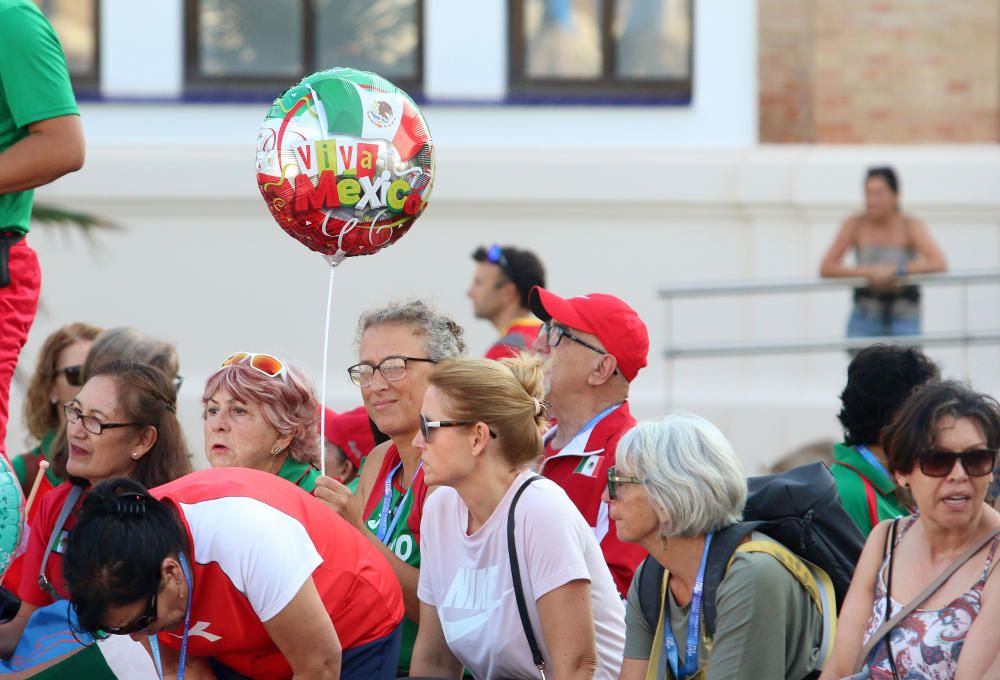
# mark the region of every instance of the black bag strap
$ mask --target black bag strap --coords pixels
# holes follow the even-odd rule
[[[46,550],[43,557],[37,579],[40,587],[57,601],[64,598],[50,582],[45,575],[48,560],[58,540],[64,526],[77,501],[83,493],[83,487],[74,483],[61,508],[48,541]]]
[[[640,572],[638,587],[640,609],[650,631],[655,631],[659,623],[660,615],[664,602],[661,597],[662,582],[665,568],[651,556],[647,556],[639,568]]]
[[[704,588],[703,613],[706,636],[711,639],[714,635],[716,623],[716,599],[717,591],[724,577],[733,554],[745,538],[764,523],[760,521],[744,521],[716,531],[713,537],[709,550],[704,581]]]
[[[525,480],[515,494],[509,509],[507,525],[507,534],[508,550],[514,589],[520,620],[532,654],[533,662],[544,680],[545,662],[533,632],[527,609],[516,551],[515,540],[515,507],[520,497],[527,487],[535,481],[545,479],[541,476],[535,475]]]
[[[888,620],[892,614],[892,601],[891,596],[893,567],[894,563],[894,555],[899,518],[895,518],[887,535],[888,563],[888,571],[886,575],[885,620]],[[893,676],[894,680],[899,680],[898,672],[893,657],[890,636],[885,634],[884,638],[888,660]]]

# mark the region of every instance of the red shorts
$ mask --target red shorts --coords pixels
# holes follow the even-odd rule
[[[10,247],[9,262],[10,285],[0,289],[0,452],[8,458],[5,445],[9,412],[9,395],[11,382],[20,352],[25,343],[37,310],[41,281],[41,274],[37,256],[34,250],[27,245],[25,238]]]

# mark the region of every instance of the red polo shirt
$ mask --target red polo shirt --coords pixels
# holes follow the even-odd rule
[[[594,530],[620,594],[626,598],[636,567],[648,554],[638,544],[624,543],[618,539],[614,522],[609,518],[607,505],[600,499],[607,483],[607,469],[615,465],[615,449],[623,434],[636,423],[626,401],[587,430],[580,431],[562,450],[553,450],[550,443],[558,425],[546,435],[545,457],[540,472],[562,487]]]

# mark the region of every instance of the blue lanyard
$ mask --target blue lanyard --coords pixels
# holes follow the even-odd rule
[[[580,432],[586,432],[595,426],[608,415],[621,406],[621,404],[614,404],[596,415],[586,424],[581,428]]]
[[[186,656],[189,632],[189,625],[191,606],[191,601],[193,588],[191,575],[188,563],[183,552],[178,552],[178,558],[188,586],[186,608],[176,680],[183,680],[186,662]],[[149,635],[148,640],[156,668],[160,680],[164,679],[161,657],[158,642],[157,635]]]
[[[892,480],[892,477],[888,471],[873,453],[872,451],[862,444],[860,444],[854,447],[858,453],[873,467],[887,479]]]
[[[386,478],[384,488],[383,502],[381,508],[378,529],[376,533],[378,539],[387,546],[402,514],[401,510],[412,490],[413,480],[411,480],[410,486],[397,504],[390,524],[389,517],[392,498],[392,482],[396,473],[402,465],[402,460],[392,470]],[[422,461],[417,469],[417,473],[422,467]],[[416,475],[415,471],[414,480]]]
[[[700,630],[701,610],[704,582],[704,575],[706,568],[709,549],[714,531],[706,535],[701,561],[694,585],[690,607],[685,662],[683,667],[679,667],[679,655],[677,643],[671,628],[668,607],[663,607],[664,653],[669,663],[674,676],[678,680],[682,680],[695,674],[698,668],[698,651],[700,639]]]

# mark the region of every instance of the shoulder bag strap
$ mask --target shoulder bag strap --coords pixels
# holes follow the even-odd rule
[[[926,600],[965,563],[995,537],[1000,534],[1000,526],[991,532],[961,555],[924,590],[881,626],[869,639],[862,649],[855,663],[855,673],[861,672],[872,649],[886,634],[915,609]]]
[[[40,587],[57,601],[64,598],[49,581],[45,575],[48,560],[59,538],[61,532],[73,508],[83,492],[83,487],[73,483],[69,493],[63,504],[49,538],[45,552],[42,559],[38,577],[38,583]]]
[[[514,589],[520,620],[532,654],[533,662],[538,669],[543,680],[544,676],[545,662],[533,632],[527,609],[516,551],[515,540],[515,507],[520,497],[527,487],[535,481],[543,479],[543,477],[536,475],[524,481],[515,494],[508,513],[507,530],[507,537],[509,557]]]

